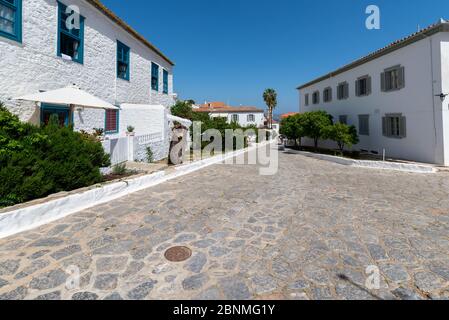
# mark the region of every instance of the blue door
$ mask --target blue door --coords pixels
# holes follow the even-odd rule
[[[49,120],[52,115],[56,115],[58,117],[60,126],[68,126],[69,124],[69,115],[70,111],[68,107],[62,106],[50,105],[42,104],[41,107],[41,124],[46,125],[48,124]]]

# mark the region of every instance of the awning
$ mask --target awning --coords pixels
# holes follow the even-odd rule
[[[168,115],[168,120],[170,120],[172,122],[178,122],[187,127],[190,127],[192,125],[192,121],[186,119],[171,115]]]
[[[14,99],[17,100],[22,100],[38,102],[51,104],[64,105],[71,105],[80,106],[88,108],[107,109],[119,109],[119,108],[82,90],[75,86],[67,86],[69,87],[33,94],[27,95],[20,97]]]

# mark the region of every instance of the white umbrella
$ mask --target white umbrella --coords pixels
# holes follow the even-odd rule
[[[75,105],[89,108],[106,109],[119,109],[119,108],[82,90],[75,86],[68,86],[68,87],[39,93],[26,95],[21,97],[15,98],[15,100],[22,100],[38,102],[52,104],[75,106]]]

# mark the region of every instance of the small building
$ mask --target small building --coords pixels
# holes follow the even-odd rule
[[[247,127],[252,125],[261,128],[264,126],[265,117],[264,114],[264,110],[259,109],[255,107],[247,106],[249,107],[234,107],[226,105],[224,102],[211,102],[200,105],[193,109],[194,112],[199,112],[208,113],[212,117],[217,117],[226,118],[229,123],[234,122],[238,123],[241,127]]]
[[[356,126],[361,142],[352,148],[380,155],[384,149],[388,157],[449,166],[449,81],[449,23],[441,19],[439,22],[389,45],[338,69],[298,87],[300,98],[300,112],[323,110],[331,114],[336,121]],[[322,146],[332,148],[337,146],[332,142],[325,142]],[[303,144],[313,144],[305,139]]]

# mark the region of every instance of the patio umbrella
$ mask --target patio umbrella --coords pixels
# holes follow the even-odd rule
[[[105,109],[119,109],[119,108],[111,104],[84,91],[73,85],[64,88],[43,92],[32,94],[27,95],[15,98],[15,100],[22,100],[53,104],[59,105],[80,106],[88,108]]]

